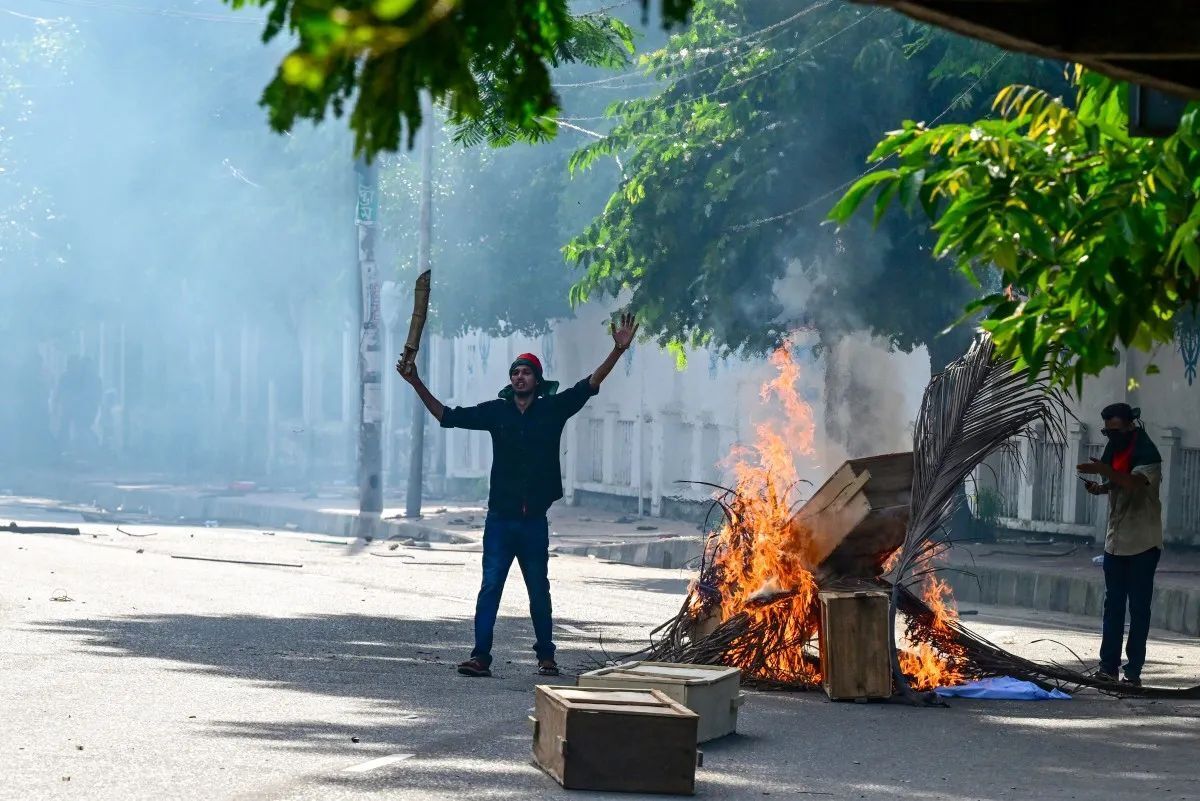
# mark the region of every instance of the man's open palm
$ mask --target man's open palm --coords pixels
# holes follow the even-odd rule
[[[638,325],[633,314],[627,313],[622,313],[619,323],[610,323],[610,328],[615,345],[620,349],[624,350],[630,347],[638,329]]]

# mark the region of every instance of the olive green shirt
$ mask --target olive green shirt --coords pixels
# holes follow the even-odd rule
[[[1107,484],[1108,494],[1108,519],[1105,544],[1105,551],[1110,554],[1120,556],[1139,554],[1153,548],[1161,548],[1163,544],[1160,491],[1162,476],[1162,466],[1161,462],[1139,465],[1132,469],[1132,475],[1145,477],[1147,484],[1131,489],[1124,489],[1113,483]]]

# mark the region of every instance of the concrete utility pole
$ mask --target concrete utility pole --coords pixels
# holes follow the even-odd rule
[[[426,92],[422,94],[421,186],[418,240],[418,275],[431,269],[432,206],[432,161],[435,124],[431,98]],[[411,518],[421,518],[425,418],[427,413],[422,403],[414,402],[412,406],[411,446],[405,516]],[[427,383],[432,384],[432,377],[427,374],[429,363],[428,346],[423,344],[417,355],[417,372]]]
[[[382,422],[382,319],[380,311],[380,277],[375,255],[375,239],[378,208],[378,165],[359,158],[355,164],[357,195],[355,220],[358,246],[358,317],[360,336],[358,352],[360,393],[357,453],[357,480],[359,488],[360,537],[371,532],[370,519],[381,515],[383,503],[381,432]]]

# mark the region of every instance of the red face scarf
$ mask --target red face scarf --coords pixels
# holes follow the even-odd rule
[[[1133,466],[1133,460],[1134,452],[1137,442],[1138,430],[1134,429],[1128,445],[1123,449],[1114,453],[1111,466],[1115,471],[1126,473],[1131,473]]]

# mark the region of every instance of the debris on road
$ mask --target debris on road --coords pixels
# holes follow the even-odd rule
[[[236,564],[258,566],[273,566],[295,568],[302,568],[303,564],[293,563],[283,563],[259,561],[228,559],[179,555],[171,555],[171,558],[185,560]]]
[[[122,529],[119,525],[115,527],[117,531],[128,536],[140,538],[144,537],[157,536],[159,532],[151,532],[142,534],[134,533]]]
[[[79,536],[81,533],[79,528],[41,525],[23,526],[19,525],[14,522],[11,522],[3,529],[13,533],[28,534],[60,534],[74,536]]]

